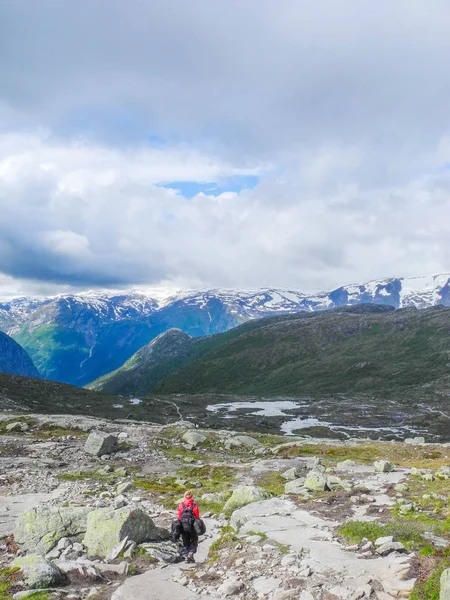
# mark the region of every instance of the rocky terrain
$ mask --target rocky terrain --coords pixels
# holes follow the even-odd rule
[[[386,600],[397,598],[428,600],[448,599],[450,522],[448,508],[450,489],[450,445],[428,444],[418,436],[402,443],[364,440],[323,440],[306,436],[286,439],[280,436],[200,429],[185,421],[166,426],[128,421],[109,421],[79,416],[25,416],[8,412],[0,417],[0,597],[5,600],[30,597],[40,600],[57,598],[114,600],[167,599],[174,600],[236,598],[240,600]],[[188,565],[179,561],[179,548],[170,539],[169,529],[178,501],[186,488],[192,488],[208,528],[201,540],[196,563]]]

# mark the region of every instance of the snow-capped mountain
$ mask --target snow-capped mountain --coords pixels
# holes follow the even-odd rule
[[[44,377],[82,386],[120,366],[141,347],[169,328],[179,328],[193,337],[223,332],[247,320],[291,312],[324,310],[340,306],[370,303],[389,305],[399,308],[411,307],[422,308],[441,304],[450,307],[450,272],[429,277],[395,278],[348,285],[329,291],[309,295],[296,290],[266,288],[255,290],[230,290],[180,291],[155,289],[123,291],[99,291],[45,298],[24,298],[0,299],[0,329],[8,333],[29,352],[34,362]]]

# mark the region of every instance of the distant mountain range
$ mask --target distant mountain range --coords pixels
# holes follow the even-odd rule
[[[4,333],[0,332],[0,373],[25,376],[30,377],[39,377],[40,375],[28,353],[16,342],[10,337]]]
[[[169,329],[177,328],[194,338],[226,331],[249,320],[304,311],[310,312],[345,306],[369,303],[386,305],[398,308],[407,307],[424,308],[437,305],[450,306],[450,273],[430,277],[396,278],[344,286],[331,291],[308,295],[299,291],[266,288],[252,291],[238,290],[213,290],[155,294],[151,291],[105,292],[86,293],[48,298],[17,298],[0,300],[0,328],[16,340],[30,355],[34,363],[44,378],[83,386],[120,367],[141,348]]]

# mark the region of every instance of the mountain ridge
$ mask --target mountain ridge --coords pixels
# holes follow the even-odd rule
[[[16,342],[8,335],[0,331],[0,373],[3,373],[11,375],[18,375],[38,378],[40,375],[28,353]]]
[[[343,306],[369,303],[393,306],[399,308],[410,306],[421,308],[438,305],[450,306],[450,273],[430,277],[394,278],[344,286],[328,292],[307,295],[299,291],[270,288],[255,290],[222,290],[188,291],[175,294],[158,292],[153,299],[148,291],[83,293],[40,299],[23,297],[0,302],[0,326],[28,352],[39,370],[45,378],[76,385],[83,386],[120,367],[138,350],[168,329],[178,328],[194,338],[226,331],[249,320],[301,311],[314,312]]]

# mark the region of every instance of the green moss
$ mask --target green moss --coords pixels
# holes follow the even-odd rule
[[[278,472],[266,472],[257,478],[255,485],[259,486],[272,495],[276,496],[284,494],[284,489],[286,482]]]
[[[397,520],[382,524],[375,521],[365,522],[367,521],[349,521],[337,529],[337,534],[346,540],[351,543],[359,543],[364,537],[374,542],[378,537],[393,536],[402,543],[409,549],[416,549],[426,544],[426,540],[423,536],[423,529],[405,519]]]

